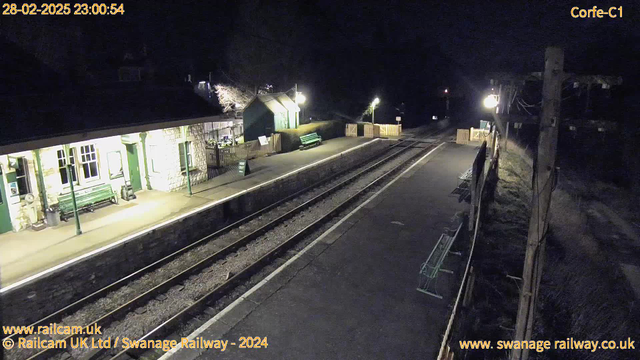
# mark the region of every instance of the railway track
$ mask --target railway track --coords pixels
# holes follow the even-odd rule
[[[237,271],[227,271],[225,279],[211,290],[204,291],[191,302],[186,301],[173,307],[169,317],[161,322],[145,327],[154,329],[144,334],[140,339],[159,339],[190,317],[200,312],[210,303],[214,302],[265,267],[270,262],[344,209],[412,160],[429,150],[432,146],[414,149],[421,141],[400,142],[388,149],[396,150],[380,159],[369,159],[366,168],[354,171],[345,171],[317,183],[219,230],[164,258],[36,322],[32,326],[46,325],[55,322],[67,325],[97,326],[108,328],[112,325],[114,336],[119,333],[116,329],[132,314],[140,315],[147,311],[137,312],[152,302],[157,304],[172,296],[171,292],[180,292],[194,276],[209,272],[248,253],[247,249],[255,243],[256,239],[268,237],[278,227],[286,226],[291,219],[323,201],[331,204],[331,210],[302,226],[284,240],[263,249],[260,244],[256,245],[259,251],[254,253],[250,263]],[[166,274],[150,287],[89,321],[81,316],[73,318],[74,313],[81,312],[84,307],[102,301],[107,295],[115,293],[135,282],[158,272]],[[71,355],[85,359],[105,358],[111,356],[106,349],[97,349],[92,352],[76,353]],[[348,196],[329,198],[364,177],[365,184]],[[203,256],[203,246],[224,235],[232,239],[211,248],[222,247]],[[35,354],[28,354],[26,358],[36,359],[50,358],[65,350],[57,349],[47,349]],[[182,257],[189,266],[179,271],[164,269]],[[114,358],[124,359],[136,355],[130,351],[117,353]],[[63,339],[68,343],[79,335],[71,335]],[[242,232],[242,227],[249,227],[253,224],[251,229]],[[400,162],[388,167],[391,161]],[[272,218],[260,222],[268,215]]]

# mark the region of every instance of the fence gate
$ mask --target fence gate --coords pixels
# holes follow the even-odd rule
[[[357,137],[357,124],[346,124],[345,127],[345,136],[348,137]]]

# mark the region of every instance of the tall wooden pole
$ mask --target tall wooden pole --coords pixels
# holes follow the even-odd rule
[[[564,54],[562,48],[548,47],[545,54],[545,69],[544,73],[542,113],[538,143],[537,157],[534,167],[533,192],[531,212],[522,281],[522,285],[516,323],[514,341],[530,340],[532,331],[536,299],[542,271],[542,263],[544,252],[544,239],[548,226],[547,218],[554,184],[554,174],[559,123]],[[527,360],[529,351],[513,349],[511,353],[511,360]]]

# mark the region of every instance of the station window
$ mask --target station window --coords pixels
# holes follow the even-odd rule
[[[69,178],[66,166],[67,165],[65,151],[64,149],[57,151],[57,155],[61,182],[64,186],[69,184]],[[71,165],[71,177],[73,182],[77,184],[77,172],[75,158],[75,149],[70,147],[69,156],[69,161]]]
[[[181,171],[186,171],[185,162],[185,143],[178,143],[179,147],[180,167]],[[191,142],[186,142],[187,146],[186,149],[187,153],[188,165],[190,169],[193,167],[192,156],[192,146]]]
[[[86,145],[81,147],[81,159],[83,171],[84,178],[88,180],[98,178],[99,176],[97,156],[95,147],[92,143],[91,145]]]
[[[29,175],[28,162],[26,158],[22,157],[18,157],[16,160],[16,181],[18,186],[18,190],[20,195],[25,195],[31,193],[31,187],[29,179]]]

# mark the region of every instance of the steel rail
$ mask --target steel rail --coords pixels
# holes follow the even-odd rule
[[[389,176],[395,173],[408,163],[432,149],[436,145],[429,145],[415,155],[381,175],[360,190],[355,194],[334,207],[333,209],[304,228],[248,266],[185,308],[139,339],[137,341],[158,339],[183,322],[183,320],[191,314],[199,313],[208,304],[219,299],[225,295],[227,291],[235,287],[245,279],[249,278],[258,272],[275,257],[279,254],[293,246],[306,236],[363,195],[371,188],[381,182]],[[146,349],[127,349],[121,351],[111,358],[113,360],[126,359],[129,357],[137,358]],[[103,349],[91,359],[95,359],[98,355],[109,349]]]
[[[94,325],[105,327],[117,320],[125,316],[130,310],[140,306],[159,294],[167,291],[174,286],[190,276],[211,265],[217,261],[227,256],[288,219],[365,174],[369,172],[411,148],[418,142],[414,142],[387,156],[328,189],[257,229],[235,241],[224,248],[192,265],[188,268],[139,295],[135,298],[120,306],[87,325],[82,327],[90,327]],[[29,360],[44,358],[65,350],[63,349],[50,348],[52,349],[46,349],[28,358]],[[81,334],[70,335],[64,339],[67,343],[70,339],[80,336]],[[209,235],[205,238],[210,238],[219,233],[219,231],[211,235]],[[393,146],[394,147],[404,144],[400,143]],[[272,209],[271,205],[267,208]],[[190,244],[190,249],[193,248]]]
[[[94,301],[110,292],[114,291],[139,278],[146,274],[159,268],[165,265],[179,256],[216,238],[252,220],[297,197],[315,188],[333,180],[354,170],[347,168],[315,183],[257,211],[238,220],[168,255],[127,275],[112,283],[103,287],[88,295],[38,320],[27,326],[35,328],[42,325],[58,322],[64,317],[78,310],[87,303]],[[6,335],[0,332],[0,339],[12,339],[19,336],[19,334]],[[371,162],[381,154],[375,154],[364,161]],[[403,144],[403,142],[399,142],[386,149],[388,151]]]

